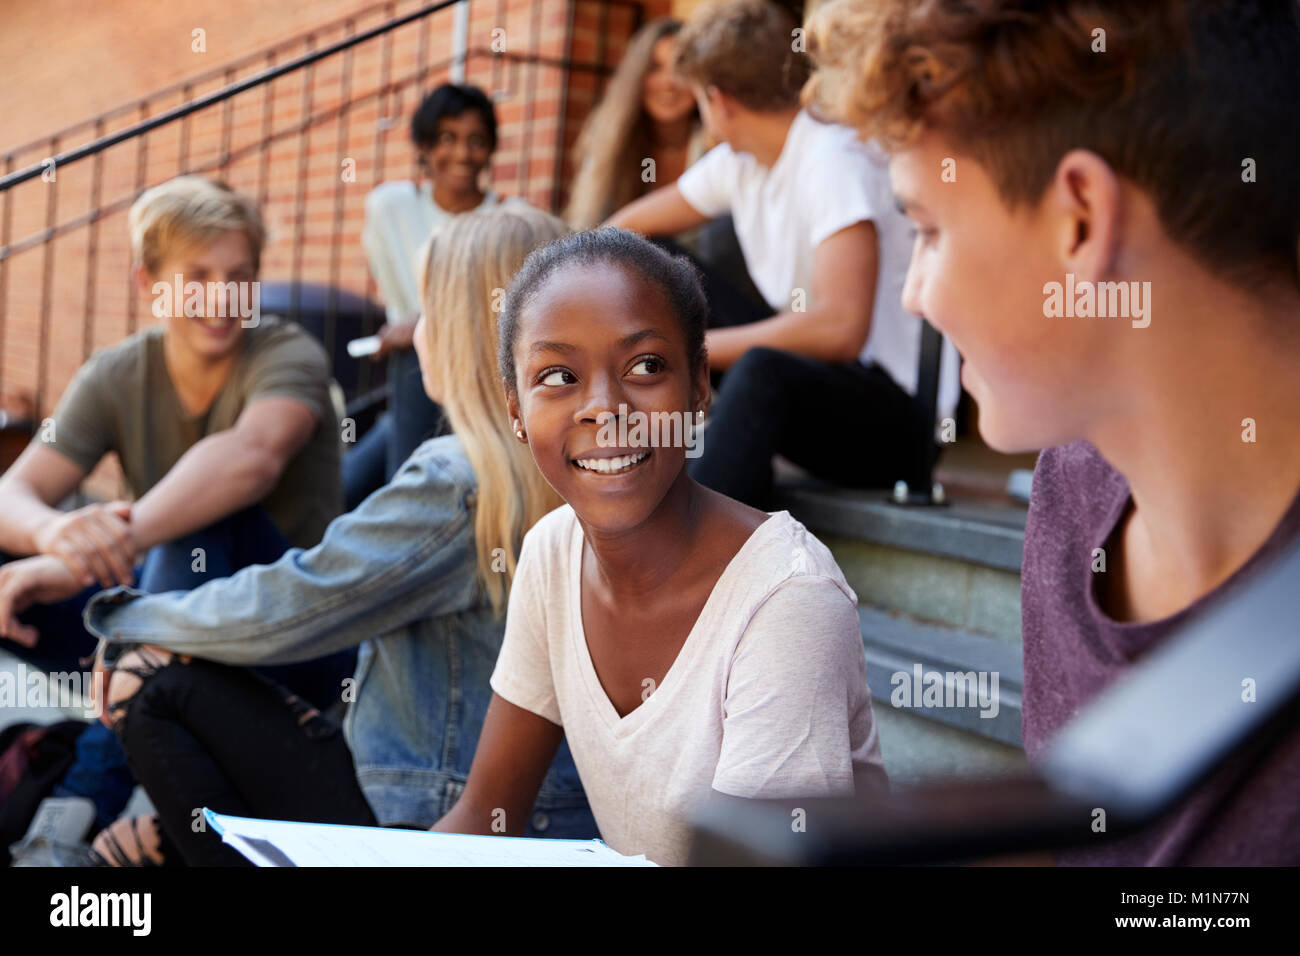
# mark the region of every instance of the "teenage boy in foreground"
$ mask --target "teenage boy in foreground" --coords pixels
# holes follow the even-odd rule
[[[607,223],[654,236],[673,235],[730,212],[749,273],[770,308],[770,317],[749,321],[713,312],[707,342],[711,370],[726,370],[699,458],[691,464],[691,476],[705,485],[756,507],[770,504],[772,455],[780,453],[821,478],[852,487],[889,487],[901,478],[916,488],[926,483],[935,451],[934,428],[916,398],[922,324],[899,304],[912,230],[893,204],[884,157],[865,148],[850,129],[818,121],[798,104],[809,65],[790,16],[769,0],[728,0],[699,8],[678,36],[675,69],[693,90],[705,126],[720,143],[671,184],[621,209]],[[950,349],[938,402],[942,415],[951,415],[958,397],[956,354]]]
[[[68,570],[66,586],[33,608],[14,607],[7,586],[16,569],[0,567],[0,646],[44,670],[75,672],[96,643],[81,625],[80,610],[95,588],[138,583],[146,591],[188,590],[209,577],[227,576],[246,564],[272,562],[290,546],[311,547],[341,508],[340,450],[325,350],[296,325],[256,314],[255,286],[265,232],[256,204],[225,186],[197,176],[181,176],[146,192],[134,203],[129,216],[137,290],[160,322],[95,355],[77,372],[49,423],[0,480],[0,559],[31,554],[27,561],[60,559]],[[66,780],[75,792],[99,800],[101,826],[130,795],[129,778],[120,777],[111,797],[104,796],[104,777],[126,773],[120,747],[94,723],[78,743],[78,762]],[[67,513],[57,507],[110,451],[116,453],[135,503],[92,504]],[[351,663],[341,657],[281,671],[278,678],[314,702],[351,673]],[[192,298],[188,283],[200,283],[203,295]]]
[[[964,8],[890,0],[882,3],[837,3],[818,12],[812,29],[822,70],[809,92],[863,132],[889,142],[895,193],[919,230],[903,301],[953,339],[964,358],[963,381],[980,405],[980,432],[990,445],[1007,453],[1043,448],[1034,478],[1023,565],[1024,740],[1031,762],[1078,709],[1215,596],[1247,583],[1266,560],[1300,533],[1300,275],[1297,270],[1300,188],[1295,92],[1300,86],[1300,7],[1292,0],[1260,2],[1000,2]],[[1300,864],[1300,732],[1293,723],[1254,751],[1238,754],[1157,825],[1131,838],[1059,856],[1061,862],[1121,864]],[[1266,695],[1268,675],[1227,674],[1221,692],[1242,699],[1247,677]],[[1072,318],[1051,300],[1069,280],[1076,291]]]

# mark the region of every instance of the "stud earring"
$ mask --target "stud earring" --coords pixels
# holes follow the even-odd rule
[[[515,430],[515,434],[518,439],[522,441],[524,440],[525,436],[521,426],[521,423],[519,419],[515,419],[514,422]]]

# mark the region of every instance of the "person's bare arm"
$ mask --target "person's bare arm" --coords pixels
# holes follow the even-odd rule
[[[633,231],[648,236],[674,235],[703,224],[709,220],[688,203],[674,183],[659,189],[634,201],[616,212],[603,224]]]
[[[395,351],[407,350],[413,348],[413,335],[418,316],[414,320],[397,325],[393,325],[386,323],[380,328],[377,334],[380,340],[379,348],[371,357],[372,361],[379,361]]]
[[[489,705],[465,789],[452,809],[434,824],[433,831],[493,835],[521,836],[525,833],[538,792],[563,737],[563,729],[546,719],[519,707],[493,693]]]
[[[805,312],[786,311],[767,319],[744,325],[710,330],[705,337],[711,368],[728,369],[750,348],[765,346],[833,363],[852,361],[858,356],[870,332],[879,260],[878,238],[874,225],[867,220],[846,228],[825,239],[815,250],[811,290],[804,290],[809,304]]]
[[[0,549],[12,555],[29,555],[39,553],[36,537],[41,528],[63,515],[55,506],[76,489],[87,474],[85,470],[61,453],[37,443],[28,445],[15,462],[0,478]]]
[[[74,596],[85,586],[80,578],[76,575],[57,556],[41,554],[9,562],[0,567],[0,636],[29,647],[35,647],[40,636],[35,627],[22,623],[19,619],[20,614],[34,604],[54,603]]]
[[[134,552],[127,523],[130,507],[126,502],[97,503],[69,512],[58,511],[56,505],[75,491],[88,472],[68,457],[51,448],[36,443],[30,444],[0,480],[0,550],[16,556],[46,554],[59,558],[85,587],[97,581],[104,587],[132,582]]]
[[[316,414],[303,402],[290,397],[273,396],[261,398],[248,405],[231,428],[202,439],[185,452],[173,467],[132,509],[131,526],[137,552],[200,529],[261,500],[274,488],[287,464],[310,439],[318,426]]]

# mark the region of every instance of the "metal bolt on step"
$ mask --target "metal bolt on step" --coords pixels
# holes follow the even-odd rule
[[[932,482],[928,491],[923,485],[914,491],[904,479],[895,482],[891,496],[886,500],[892,504],[905,507],[920,507],[943,506],[948,505],[945,489],[940,482]]]

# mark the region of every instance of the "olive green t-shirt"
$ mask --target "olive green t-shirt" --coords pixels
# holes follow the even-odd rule
[[[53,441],[44,442],[89,472],[109,452],[117,452],[131,493],[138,499],[167,474],[181,456],[200,439],[233,427],[244,408],[258,399],[275,396],[297,399],[315,413],[318,425],[311,439],[287,464],[276,486],[261,504],[292,546],[310,547],[319,542],[328,523],[342,511],[340,438],[329,390],[330,368],[324,348],[296,323],[264,315],[258,325],[245,330],[240,356],[227,382],[206,411],[193,418],[185,412],[164,362],[162,326],[145,329],[96,354],[79,369],[54,411]]]

